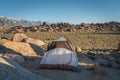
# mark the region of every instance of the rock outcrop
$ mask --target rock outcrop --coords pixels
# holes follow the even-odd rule
[[[1,41],[1,43],[2,43],[0,47],[4,50],[5,50],[12,53],[17,53],[24,56],[32,56],[43,55],[44,54],[44,50],[41,48],[33,44],[26,43],[22,42],[18,42],[8,41]]]
[[[28,38],[25,38],[24,37],[23,42],[30,43],[34,44],[38,46],[42,46],[46,44],[42,41],[38,39],[34,39],[30,38],[26,37]]]
[[[17,42],[21,42],[24,38],[28,38],[27,37],[25,34],[21,33],[17,33],[13,36],[12,41]]]
[[[0,57],[0,80],[49,80],[41,76],[34,74],[31,72],[20,66],[20,65],[13,61],[2,57]]]

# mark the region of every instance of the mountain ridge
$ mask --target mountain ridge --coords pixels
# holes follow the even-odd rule
[[[0,26],[5,27],[5,26],[10,26],[10,27],[19,26],[21,25],[27,27],[35,25],[34,26],[39,26],[45,23],[41,21],[30,21],[30,20],[21,19],[21,18],[10,18],[10,17],[6,17],[6,16],[0,16]],[[120,25],[120,22],[117,21],[104,22],[104,23],[93,23],[93,24],[106,24],[106,23],[111,25]],[[50,25],[50,24],[54,24],[54,23],[47,23],[45,22],[46,24],[49,24]],[[55,24],[60,24],[56,22]],[[88,24],[92,24],[92,23],[88,23]],[[64,22],[61,22],[61,23],[64,23]],[[81,24],[84,24],[84,23],[81,23]],[[86,25],[87,23],[85,23]],[[77,24],[76,24],[77,25]],[[80,25],[80,24],[79,25]]]
[[[5,16],[4,18],[4,16],[0,16],[0,26],[17,26],[22,25],[26,27],[30,26],[35,25],[37,26],[42,24],[42,22],[40,21],[32,21],[26,20],[19,18],[10,18]]]

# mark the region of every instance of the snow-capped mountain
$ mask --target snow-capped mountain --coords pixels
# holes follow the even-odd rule
[[[41,25],[43,23],[40,21],[33,21],[25,20],[18,18],[12,18],[1,16],[0,17],[0,26],[16,26],[23,25],[27,27],[29,26],[36,25]]]

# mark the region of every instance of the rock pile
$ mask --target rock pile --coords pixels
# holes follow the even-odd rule
[[[114,54],[104,54],[100,55],[99,53],[99,55],[95,54],[97,55],[93,55],[91,56],[87,55],[90,59],[97,63],[98,63],[98,65],[107,67],[116,68],[116,70],[119,66],[119,62],[117,61],[120,61],[119,59],[120,57],[120,54],[115,53],[117,54],[112,55]],[[119,55],[117,57],[119,56],[119,58],[117,58],[116,59],[116,55]]]
[[[31,38],[28,38],[25,34],[19,33],[18,33],[14,35],[12,41],[6,40],[4,40],[4,39],[0,41],[1,46],[0,44],[1,49],[6,51],[10,53],[15,53],[25,56],[32,56],[43,55],[44,54],[44,50],[40,47],[45,44],[45,43],[40,40],[36,40]]]

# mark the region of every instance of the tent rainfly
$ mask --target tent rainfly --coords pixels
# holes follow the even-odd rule
[[[40,67],[38,68],[47,69],[54,69],[67,70],[76,71],[77,69],[78,64],[78,60],[76,54],[73,50],[71,44],[65,39],[61,37],[61,38],[58,39],[53,41],[52,43],[48,45],[48,49],[47,52],[45,52],[44,56],[41,61],[40,63]]]

